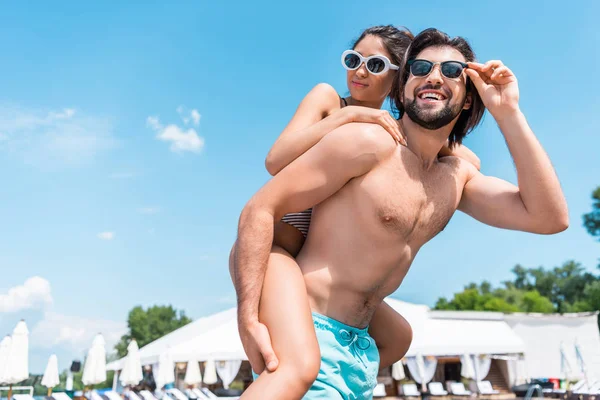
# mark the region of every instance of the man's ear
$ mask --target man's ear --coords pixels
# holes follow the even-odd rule
[[[469,93],[466,95],[466,99],[463,108],[463,110],[468,110],[471,108],[472,104],[472,95],[473,94]]]

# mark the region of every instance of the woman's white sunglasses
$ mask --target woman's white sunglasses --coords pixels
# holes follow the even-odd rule
[[[353,50],[347,50],[342,53],[341,61],[344,68],[348,70],[356,70],[364,63],[369,72],[375,75],[385,74],[389,69],[396,70],[400,68],[396,65],[392,64],[388,58],[382,55],[373,55],[365,58],[359,53]]]

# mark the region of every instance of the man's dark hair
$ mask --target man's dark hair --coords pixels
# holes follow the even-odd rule
[[[397,76],[392,86],[390,96],[393,108],[398,112],[400,116],[404,113],[404,107],[402,102],[405,86],[409,76],[409,71],[408,60],[415,59],[420,52],[430,47],[451,47],[459,51],[465,58],[467,62],[475,61],[475,55],[469,43],[463,37],[457,37],[451,38],[445,33],[434,28],[430,28],[423,31],[416,36],[408,48]],[[478,125],[482,119],[485,111],[485,107],[480,96],[471,80],[467,77],[466,92],[471,95],[471,107],[467,110],[463,110],[451,132],[449,138],[449,146],[452,147],[456,144],[461,144],[464,137]]]

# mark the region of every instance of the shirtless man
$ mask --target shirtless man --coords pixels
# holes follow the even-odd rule
[[[273,225],[286,213],[300,211],[314,206],[309,235],[297,259],[305,281],[321,351],[321,369],[306,398],[370,398],[378,368],[376,347],[364,329],[372,319],[376,306],[399,287],[419,249],[441,231],[458,209],[487,224],[502,228],[545,234],[561,232],[568,227],[567,205],[551,163],[520,110],[517,80],[510,70],[499,61],[478,64],[469,45],[463,38],[452,38],[432,28],[415,36],[390,97],[403,113],[400,123],[409,146],[399,146],[379,125],[353,123],[338,128],[279,173],[254,195],[243,210],[240,218],[235,265],[239,331],[248,355],[272,353],[267,329],[258,319],[260,297],[273,238]],[[457,143],[478,124],[485,107],[492,114],[504,136],[517,169],[518,187],[500,179],[483,175],[470,164],[454,157],[437,158],[446,141]],[[285,311],[271,307],[281,318],[285,318]],[[286,352],[284,345],[276,351]]]

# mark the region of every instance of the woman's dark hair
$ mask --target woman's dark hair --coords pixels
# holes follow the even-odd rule
[[[402,102],[404,89],[409,76],[409,68],[406,61],[416,58],[418,54],[427,48],[432,47],[452,47],[461,53],[468,62],[475,61],[475,55],[469,43],[463,37],[457,37],[451,38],[445,33],[434,28],[430,28],[423,31],[416,36],[408,48],[406,54],[396,78],[392,86],[390,96],[393,107],[401,116],[404,112],[404,108]],[[485,109],[482,99],[470,79],[467,79],[467,94],[470,94],[472,103],[470,109],[462,111],[449,137],[449,144],[451,148],[456,144],[460,144],[466,135],[478,125],[482,119]]]
[[[357,46],[359,42],[369,35],[375,36],[381,39],[386,49],[390,55],[393,64],[400,66],[402,63],[404,55],[414,36],[406,27],[398,28],[392,25],[383,25],[381,26],[375,26],[364,30],[357,40],[353,43],[352,48],[353,49]]]

